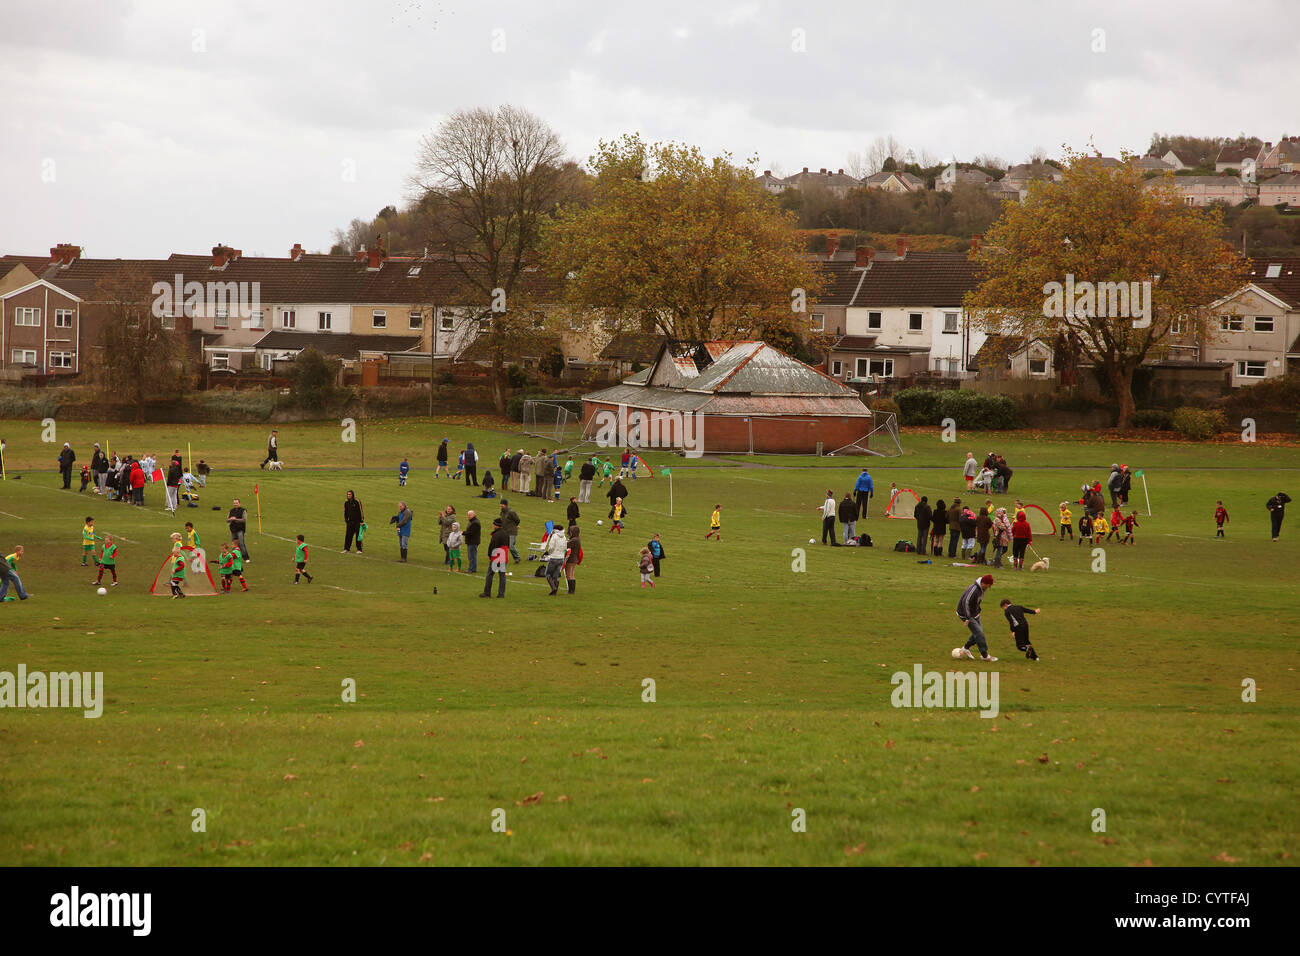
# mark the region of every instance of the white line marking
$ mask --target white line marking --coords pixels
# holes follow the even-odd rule
[[[0,511],[0,514],[19,520],[26,520],[21,516],[16,515],[8,512]]]

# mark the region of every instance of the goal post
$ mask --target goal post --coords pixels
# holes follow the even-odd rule
[[[895,412],[873,413],[875,425],[870,432],[854,442],[831,451],[830,456],[853,454],[863,454],[884,457],[899,457],[904,455]]]
[[[553,401],[525,400],[523,407],[523,430],[526,435],[543,438],[557,445],[563,442],[566,430],[570,422],[576,420],[576,415],[562,404]]]

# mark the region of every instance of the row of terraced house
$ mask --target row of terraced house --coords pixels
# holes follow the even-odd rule
[[[126,266],[146,276],[156,289],[171,289],[163,320],[211,372],[274,369],[310,345],[352,367],[424,368],[410,378],[426,379],[431,354],[438,362],[486,363],[481,332],[491,320],[484,303],[470,302],[457,264],[435,256],[389,256],[379,249],[350,256],[308,254],[297,243],[285,258],[247,256],[220,243],[206,256],[177,254],[156,260],[92,259],[76,245],[59,244],[45,257],[0,257],[0,380],[77,374],[101,335],[105,305],[95,301],[98,282]],[[1010,378],[1056,382],[1064,365],[1051,343],[989,334],[963,310],[963,297],[978,281],[968,254],[913,251],[901,236],[892,250],[843,249],[829,236],[826,253],[816,256],[825,280],[823,293],[804,317],[807,331],[824,353],[823,371],[848,384]],[[1248,284],[1223,302],[1210,304],[1212,332],[1198,336],[1189,322],[1178,327],[1166,350],[1152,361],[1162,374],[1239,386],[1300,371],[1300,258],[1254,261]],[[509,356],[517,364],[536,367],[544,352],[559,352],[566,368],[624,374],[651,362],[663,337],[645,332],[621,333],[607,321],[568,310],[557,331],[538,336],[532,353]],[[536,271],[526,277],[543,298],[559,298]],[[191,285],[224,290],[218,299],[188,297]]]

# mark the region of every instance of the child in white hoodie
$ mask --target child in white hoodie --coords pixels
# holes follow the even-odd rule
[[[448,555],[448,570],[461,570],[462,566],[461,559],[461,547],[464,540],[464,536],[460,529],[460,522],[453,522],[452,527],[447,539]]]

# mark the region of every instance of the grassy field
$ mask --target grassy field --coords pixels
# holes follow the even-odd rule
[[[58,424],[57,444],[42,444],[37,422],[1,422],[9,480],[0,484],[0,546],[26,545],[20,571],[33,599],[0,605],[0,671],[103,671],[107,701],[99,720],[71,710],[0,710],[0,864],[607,864],[1292,865],[1296,859],[1294,731],[1300,711],[1300,682],[1294,661],[1300,514],[1270,543],[1264,501],[1280,488],[1300,499],[1300,447],[1103,442],[1083,436],[967,435],[954,447],[927,433],[905,433],[906,456],[871,464],[879,488],[893,481],[934,498],[960,493],[963,452],[1002,451],[1015,469],[1012,494],[1049,509],[1120,460],[1146,470],[1155,516],[1142,518],[1136,548],[1106,547],[1107,572],[1093,573],[1091,551],[1069,543],[1035,542],[1053,561],[1048,575],[998,571],[984,617],[997,665],[959,664],[1000,674],[1000,713],[892,707],[893,673],[951,669],[950,649],[966,638],[952,608],[977,571],[891,551],[915,525],[882,518],[883,496],[864,525],[877,547],[821,549],[817,508],[829,486],[842,496],[862,459],[741,458],[691,461],[659,455],[673,470],[673,517],[663,476],[631,485],[627,533],[612,537],[598,502],[583,507],[585,554],[576,594],[550,598],[528,562],[514,567],[505,600],[477,600],[483,579],[444,571],[434,516],[445,503],[494,517],[496,506],[431,473],[436,439],[473,440],[486,459],[527,441],[489,420],[369,422],[363,471],[359,443],[342,443],[338,425],[302,424],[279,428],[284,473],[259,472],[267,428]],[[88,463],[91,441],[164,458],[187,442],[216,469],[198,507],[170,516],[153,487],[143,510],[60,489],[53,458],[66,439]],[[261,485],[262,531],[250,530],[249,593],[175,602],[147,594],[174,529],[192,519],[210,550],[221,541],[231,498],[251,503],[254,483]],[[122,542],[119,587],[99,598],[80,562],[79,531],[86,514]],[[1003,596],[1044,610],[1031,624],[1041,662],[1017,655],[995,602]],[[349,488],[365,503],[370,529],[365,556],[342,554],[342,499]],[[668,549],[658,589],[639,589],[635,553],[656,530]],[[400,565],[388,518],[403,497],[416,512],[410,564]],[[512,496],[528,541],[563,506]],[[303,532],[313,546],[314,584],[292,584],[293,537]],[[713,504],[723,503],[725,543],[702,540]],[[1212,512],[1221,497],[1232,515],[1226,540],[1215,540]],[[394,469],[404,453],[415,467],[408,487],[399,490]],[[356,681],[356,703],[340,700],[343,680]],[[1257,701],[1242,702],[1245,678],[1257,683]],[[791,830],[794,810],[806,812],[806,833]],[[206,832],[191,829],[194,809],[205,810]],[[643,679],[655,680],[655,702],[643,702]],[[1106,832],[1093,831],[1094,810],[1105,810]],[[508,833],[491,828],[500,808]]]

